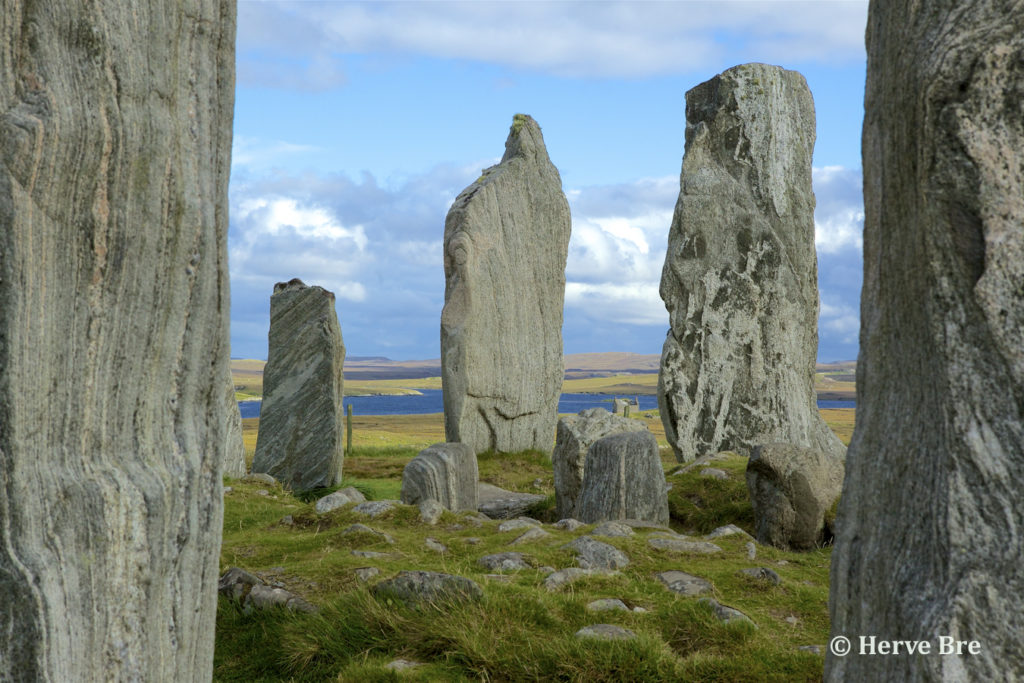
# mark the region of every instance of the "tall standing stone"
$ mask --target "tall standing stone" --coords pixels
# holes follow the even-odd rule
[[[227,0],[151,3],[5,0],[0,11],[0,482],[0,680],[210,680],[222,518],[221,474],[224,451],[224,387],[229,381],[227,233],[227,196],[233,115],[235,2]]]
[[[449,442],[463,442],[478,452],[489,450],[512,452],[528,449],[551,451],[563,373],[562,326],[566,260],[571,227],[569,210],[557,169],[549,160],[540,128],[532,117],[516,114],[501,163],[485,170],[482,176],[457,197],[446,218],[444,241],[446,288],[441,324],[441,345],[446,435]]]
[[[226,421],[225,432],[226,443],[223,470],[223,475],[231,477],[240,477],[246,474],[245,452],[240,411],[236,397],[233,381],[229,375],[224,398],[225,408],[223,416]]]
[[[818,292],[811,181],[811,159],[815,137],[814,106],[804,79],[799,73],[761,63],[736,66],[686,92],[686,147],[681,176],[681,188],[672,223],[660,291],[670,315],[670,329],[664,342],[659,380],[659,405],[667,439],[681,462],[728,449],[747,454],[760,443],[787,442],[842,457],[845,449],[819,416],[813,384],[817,349]]]
[[[297,492],[330,486],[341,482],[344,453],[343,372],[345,349],[335,307],[334,293],[317,286],[307,286],[297,278],[285,283],[276,283],[271,300],[271,317],[268,338],[268,360],[265,367],[259,429],[252,471],[270,474]]]
[[[827,680],[1024,680],[1024,505],[1024,143],[1024,16],[1019,3],[935,0],[923,3],[871,2],[867,30],[868,63],[863,144],[865,219],[857,421],[849,452],[832,567],[830,606],[833,634],[932,642],[935,654],[940,636],[980,643],[978,654],[876,657],[851,655],[826,659]]]

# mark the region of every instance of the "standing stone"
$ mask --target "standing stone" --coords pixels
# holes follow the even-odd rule
[[[233,381],[229,373],[224,399],[225,407],[223,414],[226,423],[224,428],[226,441],[223,472],[225,476],[236,478],[244,476],[246,473],[245,451],[240,410],[236,399]]]
[[[644,520],[667,526],[669,517],[666,482],[656,439],[648,430],[615,434],[597,440],[588,451],[584,478],[576,510],[576,518],[587,524],[608,520],[627,519]]]
[[[681,188],[672,223],[660,291],[670,315],[670,328],[663,347],[659,380],[659,406],[668,441],[681,462],[728,449],[748,455],[753,447],[766,442],[785,442],[814,448],[841,457],[845,448],[819,416],[813,384],[817,346],[818,293],[813,211],[816,203],[811,188],[811,159],[815,137],[813,100],[801,74],[761,63],[736,66],[687,92],[686,148],[681,175]]]
[[[478,464],[475,454],[468,445],[457,443],[437,443],[423,450],[404,467],[400,498],[404,504],[414,505],[431,499],[450,511],[476,510],[478,505],[477,487],[478,479]]]
[[[574,518],[576,514],[576,507],[584,477],[587,452],[594,442],[612,434],[633,431],[646,431],[646,425],[642,422],[613,415],[603,408],[594,408],[581,411],[578,415],[561,418],[557,423],[556,444],[552,456],[556,502],[556,513],[559,519]]]
[[[865,225],[857,420],[849,454],[832,565],[830,607],[833,635],[872,634],[880,639],[935,640],[941,635],[980,643],[978,655],[826,658],[827,680],[1024,680],[1024,505],[1024,199],[1024,15],[1018,3],[935,0],[923,3],[871,2],[867,30],[868,63],[863,142]]]
[[[222,516],[221,477],[225,449],[224,386],[229,382],[227,216],[234,86],[235,2],[227,0],[153,3],[4,0],[0,14],[0,439],[0,681],[189,681],[211,679]]]
[[[285,283],[276,283],[272,297],[267,364],[264,370],[264,388],[253,471],[268,473],[296,492],[335,485],[341,481],[344,455],[343,372],[345,349],[335,309],[335,295],[319,286],[307,286],[298,278]]]
[[[570,214],[557,169],[549,160],[539,126],[531,117],[516,114],[501,163],[485,170],[479,179],[460,193],[447,215],[444,234],[445,304],[441,319],[442,378],[447,441],[465,443],[478,453],[489,450],[512,452],[530,449],[551,451],[563,374],[562,326],[566,260],[570,233]]]

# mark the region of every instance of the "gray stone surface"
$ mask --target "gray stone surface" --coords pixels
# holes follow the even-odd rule
[[[586,523],[632,518],[667,525],[669,516],[666,482],[655,436],[645,430],[636,432],[627,432],[604,437],[594,442],[588,451],[584,479],[576,509],[576,518]]]
[[[478,499],[478,511],[490,519],[507,519],[519,517],[535,504],[543,501],[545,496],[537,494],[531,494],[508,491],[487,483],[481,482],[477,485]]]
[[[734,524],[730,524],[718,527],[703,537],[706,540],[712,540],[726,536],[737,534],[747,538],[752,538],[750,534]]]
[[[748,568],[739,570],[741,574],[756,580],[765,582],[774,585],[781,585],[781,577],[772,569],[764,567],[758,567],[756,568]]]
[[[371,542],[384,542],[388,544],[394,544],[394,539],[388,534],[360,523],[350,525],[338,533],[342,536],[351,535],[359,535],[365,538]]]
[[[712,543],[704,541],[693,541],[682,538],[652,537],[648,539],[648,544],[654,548],[671,552],[697,554],[713,554],[722,552],[722,548]]]
[[[263,393],[256,449],[252,467],[253,472],[268,472],[295,492],[336,485],[341,481],[344,455],[343,368],[345,349],[335,309],[335,295],[319,286],[307,286],[297,278],[285,283],[277,283],[271,298],[267,364],[264,369]]]
[[[756,628],[756,624],[746,615],[737,609],[723,605],[713,598],[700,598],[698,602],[708,606],[719,620],[727,624],[737,622],[750,624]]]
[[[538,527],[540,523],[535,520],[527,518],[517,518],[515,519],[507,520],[500,523],[497,528],[497,532],[505,532],[515,530],[520,530],[529,528]]]
[[[380,574],[379,568],[375,567],[360,567],[353,570],[359,580],[363,582],[367,582]]]
[[[218,580],[218,592],[225,597],[238,601],[246,612],[256,609],[265,609],[273,607],[281,607],[292,610],[310,613],[316,612],[317,608],[299,596],[280,587],[267,585],[262,579],[237,567],[232,567]]]
[[[589,535],[615,537],[628,537],[636,535],[630,526],[616,522],[609,521],[599,525],[589,532]]]
[[[272,486],[277,485],[277,479],[270,475],[265,473],[250,473],[242,477],[241,481],[248,483],[260,483]]]
[[[235,478],[244,476],[247,472],[240,411],[235,395],[234,384],[229,372],[224,395],[224,410],[222,414],[225,420],[224,430],[226,441],[223,474],[229,477]]]
[[[445,303],[441,318],[441,359],[447,441],[465,443],[478,453],[492,449],[503,453],[532,449],[548,452],[551,448],[563,375],[562,315],[567,253],[571,225],[568,205],[556,167],[550,162],[539,126],[531,117],[516,114],[500,164],[489,168],[457,197],[446,218],[444,235]]]
[[[578,630],[575,634],[576,638],[585,639],[610,640],[627,640],[636,638],[636,634],[630,630],[616,625],[606,624],[595,624],[586,626]]]
[[[224,387],[229,380],[228,193],[233,114],[235,3],[228,0],[152,3],[4,0],[0,17],[0,365],[0,681],[203,680],[211,679],[225,451]]]
[[[531,564],[526,560],[526,556],[518,552],[501,552],[503,553],[492,554],[484,556],[478,559],[477,563],[488,569],[496,571],[518,571],[531,568]]]
[[[617,598],[605,598],[589,602],[586,606],[587,611],[630,611],[627,605]]]
[[[581,536],[565,546],[576,552],[578,565],[584,569],[611,570],[623,568],[629,564],[629,559],[624,553],[613,546],[594,539],[588,536]]]
[[[713,592],[714,588],[711,582],[705,579],[677,570],[670,570],[656,574],[656,578],[663,583],[668,590],[686,596],[694,596]]]
[[[413,605],[451,603],[461,603],[479,600],[483,597],[483,591],[477,583],[467,578],[443,573],[420,571],[402,571],[395,577],[379,582],[371,588],[371,593],[379,599],[395,599]]]
[[[686,93],[686,146],[678,200],[670,232],[660,291],[670,316],[670,329],[663,347],[659,385],[659,407],[667,439],[681,463],[720,450],[734,450],[747,456],[755,445],[778,440],[812,447],[839,457],[845,449],[818,414],[813,384],[817,350],[818,301],[811,165],[815,136],[814,104],[801,74],[765,64],[746,64],[732,68]]]
[[[760,543],[793,550],[809,550],[820,546],[824,539],[825,515],[841,494],[844,471],[843,461],[824,454],[817,450],[786,444],[773,443],[756,447],[748,462],[746,479],[754,514],[755,536]]]
[[[321,498],[316,501],[315,508],[316,512],[320,514],[324,514],[333,510],[341,507],[349,503],[361,503],[366,500],[364,495],[359,491],[353,487],[346,487]]]
[[[610,573],[606,570],[586,569],[575,567],[570,567],[550,573],[545,579],[544,583],[546,590],[553,591],[587,576],[598,575],[606,575]]]
[[[352,512],[372,518],[376,518],[394,509],[399,502],[394,500],[381,500],[377,501],[371,501],[361,502],[352,508]]]
[[[926,3],[870,2],[867,31],[868,60],[863,147],[865,222],[857,422],[850,448],[832,561],[830,606],[832,634],[899,634],[900,639],[933,640],[937,633],[982,643],[979,655],[956,657],[826,657],[825,678],[830,681],[877,680],[1024,680],[1024,571],[1024,507],[1021,503],[1024,466],[1024,186],[1024,13],[1017,3],[935,0]]]
[[[448,548],[442,543],[433,538],[429,537],[425,539],[424,543],[427,548],[435,552],[442,553],[448,553]]]
[[[581,522],[573,518],[565,518],[567,519],[562,519],[555,523],[555,527],[561,530],[568,531],[574,531],[585,525]]]
[[[478,465],[476,455],[470,446],[460,443],[437,443],[421,451],[404,467],[400,497],[404,504],[417,504],[428,499],[434,499],[445,508],[452,511],[476,510],[478,505],[477,489],[478,477]]]
[[[426,524],[432,526],[437,524],[444,512],[444,507],[434,499],[429,498],[420,502],[418,506],[421,521]]]
[[[520,545],[537,541],[551,537],[550,533],[538,527],[534,527],[529,529],[508,544],[511,546]]]
[[[599,439],[613,434],[634,431],[646,431],[646,426],[643,422],[613,415],[603,408],[592,408],[558,420],[555,446],[552,456],[556,502],[556,514],[561,518],[573,518],[576,514],[576,507],[583,483],[587,453],[592,444]]]

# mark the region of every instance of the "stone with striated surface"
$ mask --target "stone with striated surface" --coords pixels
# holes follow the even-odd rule
[[[478,477],[478,463],[472,448],[463,443],[437,443],[423,450],[404,467],[400,497],[403,503],[414,505],[431,498],[450,511],[476,510],[478,505],[477,489]]]
[[[228,201],[234,89],[235,1],[161,2],[3,0],[0,13],[0,681],[186,681],[211,679],[218,562],[222,523],[222,476],[227,441],[224,394],[229,377]]]
[[[802,75],[762,63],[734,67],[687,92],[686,144],[679,195],[670,232],[660,291],[670,316],[670,328],[663,347],[659,385],[659,406],[668,441],[681,463],[725,449],[747,454],[760,443],[780,441],[816,448],[838,458],[845,449],[818,414],[813,384],[817,349],[818,292],[810,163],[815,139],[814,105]]]
[[[489,450],[511,452],[532,449],[548,452],[551,448],[563,375],[562,315],[570,224],[569,210],[557,168],[550,162],[539,127],[532,117],[516,114],[501,163],[485,170],[480,178],[458,195],[446,218],[444,235],[445,303],[441,318],[441,359],[447,441],[465,443],[478,453]]]
[[[234,384],[229,375],[224,397],[225,409],[222,415],[226,422],[224,427],[226,442],[223,472],[225,476],[237,478],[244,476],[247,472],[240,411],[235,395]]]
[[[344,455],[343,372],[345,350],[335,308],[335,294],[317,286],[307,286],[297,278],[285,283],[276,283],[271,300],[271,315],[268,339],[268,360],[264,370],[264,389],[256,448],[252,471],[269,473],[294,491],[300,492],[316,488],[333,486],[341,481]]]
[[[625,519],[645,520],[662,525],[668,525],[669,515],[666,482],[655,436],[646,430],[621,433],[599,439],[589,448],[583,483],[576,509],[576,518],[586,523]]]
[[[557,420],[556,442],[552,457],[556,503],[556,514],[561,518],[573,518],[583,482],[587,452],[594,442],[604,437],[618,433],[646,430],[646,425],[642,422],[613,415],[603,408],[592,408]]]
[[[849,451],[832,560],[830,606],[832,632],[935,642],[938,634],[980,643],[979,654],[966,656],[826,657],[825,678],[830,681],[881,680],[1024,681],[1024,504],[1024,118],[1024,12],[1019,2],[932,0],[928,2],[870,2],[867,31],[867,75],[863,145],[865,223],[857,420]]]
[[[487,483],[481,482],[477,486],[479,512],[491,519],[508,519],[520,516],[534,505],[543,501],[545,496],[537,494],[530,494],[504,490],[499,487]]]

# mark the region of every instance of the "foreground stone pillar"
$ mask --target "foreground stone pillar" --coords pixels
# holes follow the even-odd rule
[[[761,443],[782,442],[813,448],[840,458],[846,450],[818,413],[813,383],[817,350],[818,291],[811,182],[811,158],[815,139],[814,102],[801,74],[761,63],[737,66],[686,92],[686,147],[681,176],[681,188],[672,223],[660,291],[670,315],[670,329],[664,344],[659,379],[659,406],[668,441],[681,462],[728,449],[746,454]]]
[[[343,370],[345,349],[335,307],[335,294],[318,286],[307,286],[297,278],[285,283],[276,283],[271,300],[271,315],[268,339],[268,360],[265,367],[259,429],[252,469],[253,473],[267,473],[297,492],[334,485],[341,482],[344,456]]]
[[[447,441],[467,444],[477,453],[489,450],[513,452],[529,449],[551,451],[563,374],[562,327],[566,260],[571,227],[568,203],[562,190],[559,173],[549,159],[539,127],[531,117],[516,114],[501,163],[484,171],[481,177],[458,196],[447,216],[444,235],[446,288],[441,323],[442,376]]]
[[[218,562],[222,521],[221,469],[225,443],[224,388],[228,381],[227,191],[233,114],[235,2],[212,0],[154,3],[5,0],[0,11],[0,416],[0,680],[81,681],[109,680],[184,681],[211,679]]]
[[[871,2],[867,30],[868,64],[863,145],[865,220],[857,422],[849,452],[832,563],[830,607],[833,634],[851,638],[855,652],[826,658],[827,680],[1024,680],[1024,502],[1024,114],[1024,16],[1019,3],[933,0],[921,3]],[[932,643],[928,656],[858,656],[860,635]],[[978,642],[978,654],[941,655],[942,638]]]

